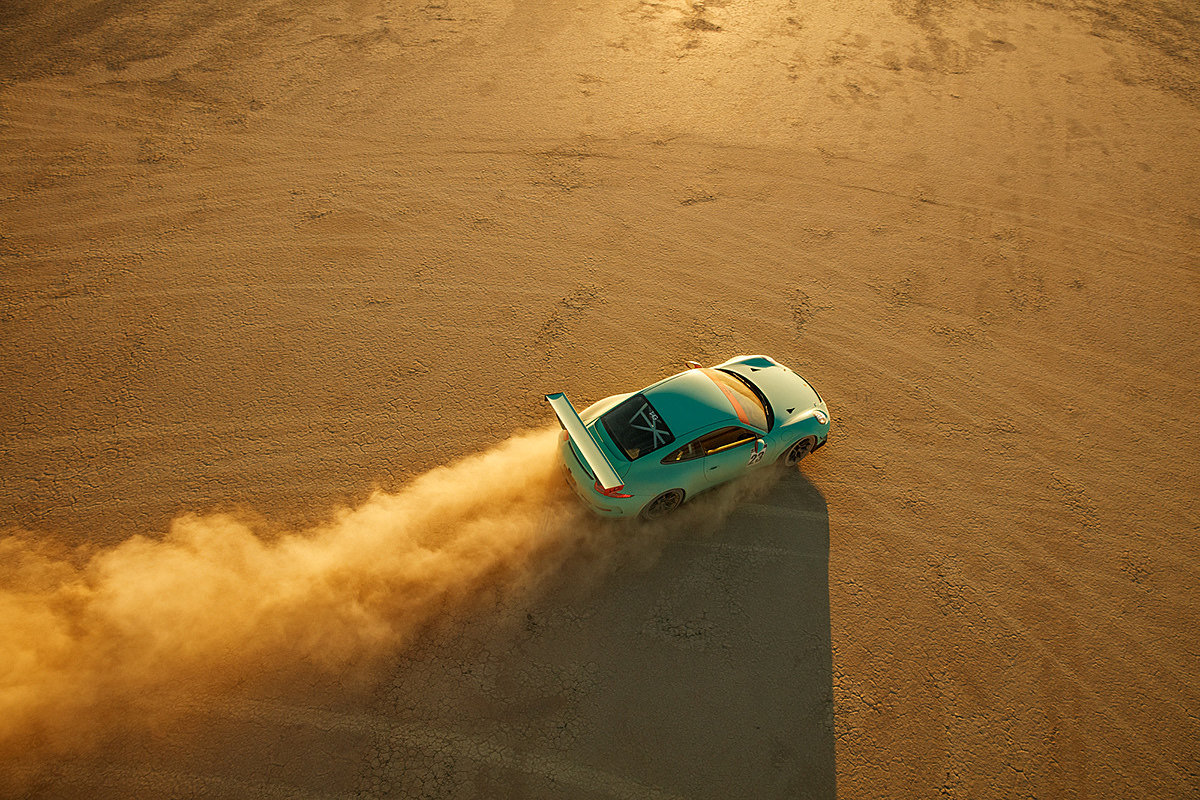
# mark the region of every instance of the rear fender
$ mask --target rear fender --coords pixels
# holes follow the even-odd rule
[[[624,484],[603,451],[599,442],[595,440],[570,402],[562,392],[544,396],[555,412],[562,427],[567,433],[573,445],[598,483],[605,489],[620,488]]]

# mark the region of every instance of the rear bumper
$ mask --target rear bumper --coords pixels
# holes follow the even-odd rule
[[[639,513],[644,500],[635,496],[631,498],[609,498],[601,495],[593,489],[596,480],[584,468],[572,449],[569,441],[561,441],[558,454],[561,470],[567,483],[573,491],[591,511],[601,516],[615,518],[633,516]]]

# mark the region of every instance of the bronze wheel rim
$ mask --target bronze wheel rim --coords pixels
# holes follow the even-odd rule
[[[787,466],[793,466],[797,464],[813,451],[814,443],[811,438],[805,438],[792,446],[789,450],[787,456]]]
[[[682,503],[682,492],[678,490],[671,490],[655,498],[646,508],[642,515],[649,519],[654,519],[662,517],[674,511]]]

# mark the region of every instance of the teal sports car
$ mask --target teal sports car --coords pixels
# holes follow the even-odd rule
[[[563,428],[558,455],[568,483],[593,511],[609,517],[639,516],[650,519],[664,516],[702,492],[768,464],[794,465],[826,443],[830,426],[828,408],[815,389],[791,369],[764,355],[740,356],[708,369],[687,361],[688,369],[639,391],[605,398],[578,413],[563,393],[545,395]]]

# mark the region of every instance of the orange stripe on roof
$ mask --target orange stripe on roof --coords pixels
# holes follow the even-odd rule
[[[743,423],[749,425],[748,417],[744,408],[741,403],[740,399],[726,386],[715,377],[712,369],[706,368],[701,370],[722,392],[730,402],[739,420]]]

